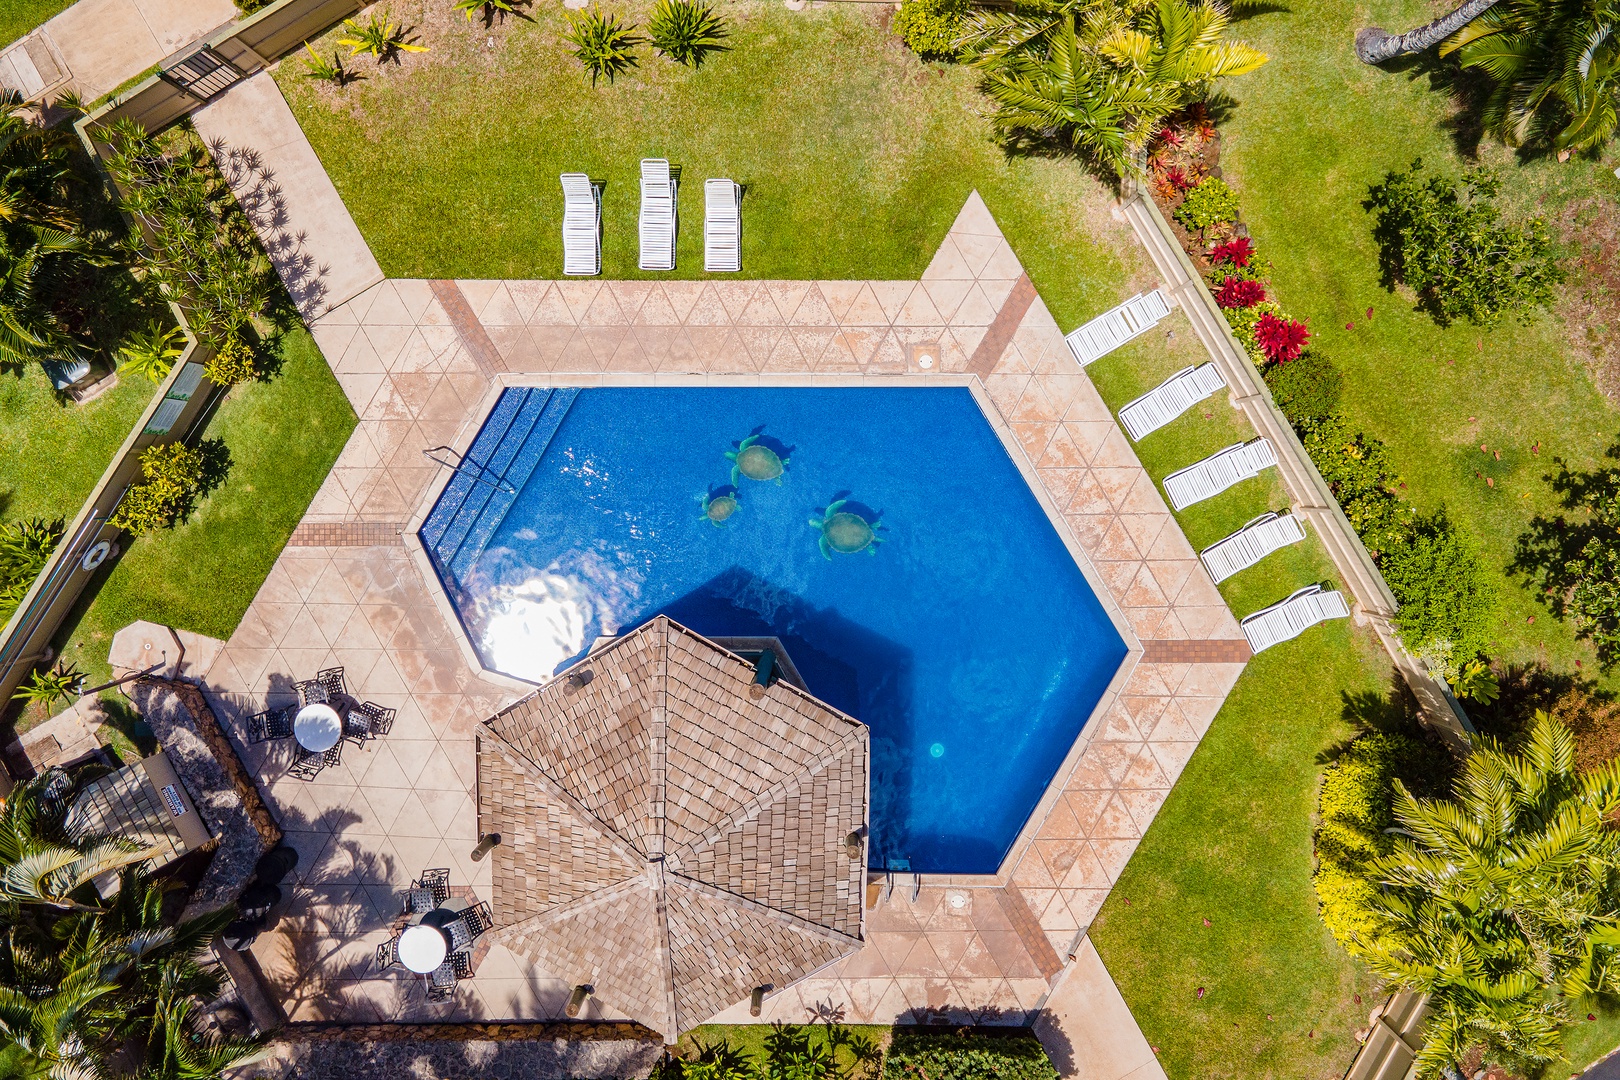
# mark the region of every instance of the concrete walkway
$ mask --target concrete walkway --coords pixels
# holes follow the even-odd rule
[[[0,53],[0,86],[20,92],[27,99],[55,98],[72,89],[87,103],[105,94],[239,15],[231,0],[81,0]]]
[[[312,321],[382,281],[383,273],[269,72],[262,72],[238,83],[192,115],[197,130],[213,151],[217,161],[255,227],[277,271],[303,316]]]
[[[1033,1028],[1062,1076],[1083,1080],[1167,1080],[1166,1074],[1134,1019],[1090,939],[1084,941],[1047,1000]]]

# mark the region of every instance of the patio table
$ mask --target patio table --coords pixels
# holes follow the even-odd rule
[[[401,933],[398,944],[398,953],[401,963],[410,970],[419,974],[430,974],[443,963],[448,952],[449,942],[443,931],[431,925],[420,924],[408,927]]]
[[[323,752],[334,747],[342,735],[342,723],[338,712],[328,704],[316,703],[305,706],[296,714],[293,726],[294,737],[300,746],[311,752]]]

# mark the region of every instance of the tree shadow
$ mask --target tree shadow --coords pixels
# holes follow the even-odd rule
[[[326,280],[332,271],[329,266],[318,264],[306,249],[308,233],[292,230],[285,192],[259,152],[253,148],[229,145],[222,138],[208,142],[208,148],[243,212],[256,232],[294,307],[306,318],[313,318],[321,309],[329,293]]]

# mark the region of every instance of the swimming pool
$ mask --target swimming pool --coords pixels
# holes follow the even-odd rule
[[[522,678],[541,680],[585,654],[600,636],[624,633],[661,612],[707,637],[776,635],[814,695],[868,724],[871,738],[871,865],[881,868],[902,859],[919,872],[971,874],[995,872],[1128,651],[1123,641],[967,387],[904,388],[620,387],[509,389],[503,394],[421,528],[421,538],[476,650],[489,668]]]

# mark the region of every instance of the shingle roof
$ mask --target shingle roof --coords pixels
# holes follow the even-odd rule
[[[480,831],[503,837],[492,853],[494,917],[505,943],[554,977],[592,986],[603,1002],[673,1038],[744,998],[758,985],[785,986],[861,947],[864,858],[849,859],[844,838],[866,824],[868,739],[866,727],[780,680],[758,701],[748,696],[755,670],[735,655],[661,615],[578,665],[594,677],[581,688],[556,680],[487,721],[478,741]]]

